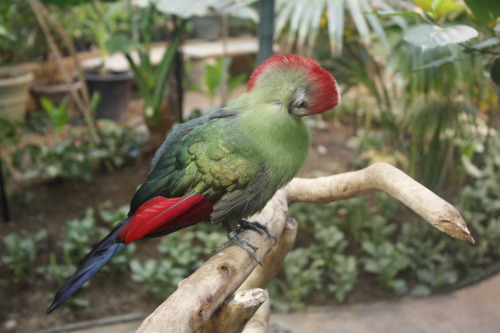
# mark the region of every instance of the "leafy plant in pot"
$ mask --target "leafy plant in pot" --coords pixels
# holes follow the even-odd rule
[[[87,27],[91,32],[94,38],[94,41],[99,53],[99,59],[93,59],[82,63],[85,71],[84,75],[90,94],[99,93],[100,99],[95,111],[97,119],[110,119],[115,121],[119,121],[123,119],[127,111],[131,93],[131,85],[134,75],[131,70],[119,68],[113,62],[113,58],[107,57],[115,50],[110,50],[107,46],[115,27],[110,26],[119,19],[122,12],[120,3],[112,3],[103,9],[98,1],[92,1],[92,11],[89,12],[89,20],[87,20]]]
[[[129,35],[123,34],[114,34],[108,43],[108,49],[115,51],[121,51],[125,56],[131,68],[135,74],[135,82],[144,101],[144,113],[145,121],[150,131],[154,147],[159,147],[163,141],[167,132],[172,126],[175,121],[175,114],[181,120],[182,111],[180,93],[174,93],[181,91],[182,87],[179,77],[181,68],[178,51],[188,20],[196,16],[201,16],[212,13],[214,9],[227,11],[242,5],[235,1],[217,0],[213,1],[199,0],[157,0],[144,2],[142,6],[135,6],[128,2],[129,8],[132,15],[131,20],[133,33]],[[150,58],[152,47],[152,34],[157,18],[163,19],[163,25],[167,26],[167,17],[174,26],[171,30],[169,42],[166,49],[157,65],[153,64]],[[169,75],[175,70],[177,75]],[[251,0],[244,3],[254,2]]]
[[[166,27],[170,18],[157,10],[156,3],[150,2],[144,6],[136,6],[129,3],[129,13],[131,13],[132,31],[128,34],[124,32],[116,33],[108,40],[107,47],[110,52],[122,52],[135,75],[135,83],[144,102],[143,111],[145,122],[151,134],[153,148],[159,147],[165,138],[166,133],[173,125],[180,110],[180,100],[177,93],[181,83],[174,76],[170,75],[178,62],[177,52],[186,26],[186,20],[171,19],[175,28],[170,30],[170,38],[166,49],[158,63],[154,63],[151,58],[153,43],[152,32],[160,20],[162,27]]]
[[[42,101],[44,98],[49,100],[54,104],[59,104],[66,100],[67,100],[67,110],[75,110],[74,100],[70,99],[69,98],[72,92],[81,89],[81,82],[77,80],[68,83],[60,77],[58,69],[54,59],[50,59],[41,65],[41,75],[30,85],[30,92],[36,103],[36,110],[39,110],[43,108]]]

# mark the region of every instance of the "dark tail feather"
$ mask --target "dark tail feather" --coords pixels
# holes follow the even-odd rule
[[[128,222],[129,218],[127,218],[119,223],[111,232],[108,236],[99,243],[95,245],[92,249],[82,261],[78,269],[71,278],[69,278],[55,296],[53,302],[47,310],[48,315],[59,307],[77,290],[101,268],[106,263],[126,246],[126,244],[118,240],[116,236],[126,223]]]

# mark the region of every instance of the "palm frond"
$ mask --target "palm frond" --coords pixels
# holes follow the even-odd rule
[[[359,35],[365,43],[371,42],[375,36],[383,43],[387,45],[387,37],[379,17],[371,13],[377,10],[394,11],[391,5],[385,0],[276,0],[276,22],[275,39],[280,38],[289,45],[294,45],[300,50],[308,49],[308,53],[316,41],[323,22],[322,17],[326,17],[325,21],[332,55],[339,56],[342,51],[346,13],[350,16]],[[398,27],[405,27],[406,23],[402,17],[387,17]]]

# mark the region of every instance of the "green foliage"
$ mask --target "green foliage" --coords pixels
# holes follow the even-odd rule
[[[331,55],[339,56],[342,51],[345,30],[355,28],[361,41],[368,43],[374,40],[375,35],[386,47],[388,44],[387,35],[382,23],[379,18],[371,14],[374,8],[390,11],[394,11],[389,1],[365,1],[361,2],[318,0],[312,6],[308,0],[277,0],[276,5],[276,33],[291,46],[295,44],[300,51],[307,45],[309,53],[323,30],[327,33],[330,46]],[[400,17],[390,17],[391,23],[404,27],[406,23]],[[348,20],[345,13],[350,13]]]
[[[16,121],[9,117],[1,116],[0,114],[0,142],[3,144],[9,144],[14,143],[18,141],[18,137],[19,129],[20,127]]]
[[[41,230],[36,233],[27,233],[25,232],[20,234],[14,233],[9,234],[3,237],[3,242],[5,246],[5,251],[1,256],[1,262],[6,265],[7,269],[12,273],[14,283],[21,283],[31,276],[35,271],[35,262],[39,243],[46,238],[48,234],[46,230]]]
[[[128,160],[137,157],[144,147],[148,140],[148,135],[142,131],[128,129],[110,121],[100,121],[98,125],[102,140],[101,144],[95,143],[87,129],[80,132],[72,130],[62,135],[60,139],[50,146],[31,143],[16,148],[11,155],[12,163],[16,172],[26,179],[37,177],[52,178],[74,178],[90,181],[93,168],[100,160],[109,159],[117,166],[121,166]]]
[[[325,290],[342,303],[354,286],[358,273],[357,259],[353,256],[346,253],[348,242],[344,234],[339,227],[341,220],[332,217],[331,208],[335,209],[336,205],[327,205],[328,208],[314,205],[296,205],[291,207],[290,215],[294,217],[301,223],[306,223],[299,234],[309,234],[314,240],[310,245],[292,250],[286,258],[283,269],[284,279],[276,279],[271,282],[270,288],[271,298],[275,307],[283,311],[300,310],[303,306],[302,299],[318,290]]]
[[[465,0],[465,2],[469,8],[473,13],[477,20],[481,25],[486,25],[491,22],[500,17],[500,6],[493,0]]]
[[[0,66],[20,62],[38,60],[47,53],[48,49],[45,41],[30,7],[28,1],[8,0],[2,0],[0,3],[0,29],[3,33],[0,32]]]
[[[497,58],[493,63],[490,70],[490,75],[493,82],[499,87],[500,87],[500,58]]]
[[[182,231],[162,238],[159,245],[157,246],[157,250],[161,255],[161,259],[134,259],[130,261],[130,268],[132,272],[132,280],[137,282],[146,284],[151,295],[160,299],[164,299],[176,289],[179,282],[197,269],[210,256],[212,249],[222,245],[226,240],[224,233],[214,232],[210,225],[198,225],[185,232]]]
[[[419,219],[407,220],[413,215],[386,195],[377,194],[370,198],[356,198],[321,206],[297,204],[290,207],[290,214],[298,220],[300,228],[298,242],[304,246],[293,250],[285,261],[282,279],[273,281],[270,288],[274,306],[281,310],[293,310],[302,308],[304,299],[310,299],[318,290],[327,291],[339,301],[343,301],[355,287],[359,275],[373,276],[377,285],[392,292],[421,297],[452,286],[461,280],[475,281],[483,275],[485,268],[500,257],[500,251],[497,245],[500,241],[500,163],[500,138],[496,132],[465,123],[464,130],[470,139],[469,144],[475,146],[474,142],[483,142],[488,139],[488,151],[472,149],[469,154],[480,175],[473,183],[464,187],[460,192],[460,209],[478,243],[473,246],[448,237]]]
[[[53,4],[57,6],[64,7],[76,6],[82,4],[89,2],[86,0],[42,0],[41,2],[45,4]]]
[[[66,223],[66,236],[64,241],[60,243],[60,245],[67,259],[72,262],[77,262],[89,252],[91,244],[95,243],[94,237],[97,235],[98,231],[95,221],[95,213],[93,208],[87,208],[84,218],[78,218],[70,220]]]
[[[288,254],[284,263],[283,270],[285,275],[285,279],[276,279],[272,280],[269,286],[270,297],[274,306],[282,311],[288,311],[299,310],[304,307],[302,300],[314,291],[322,287],[321,278],[321,262],[313,260],[307,248],[299,248],[292,251]]]
[[[449,0],[415,0],[416,5],[420,7],[419,14],[402,12],[380,11],[379,15],[400,15],[410,26],[404,34],[385,28],[392,35],[392,57],[384,57],[388,49],[380,50],[377,43],[368,49],[355,37],[345,51],[348,56],[346,60],[339,59],[335,64],[339,73],[346,78],[347,89],[354,88],[361,101],[350,107],[359,108],[365,127],[359,133],[357,140],[359,155],[356,159],[359,165],[379,161],[385,161],[403,168],[413,177],[435,190],[445,183],[455,173],[459,175],[459,184],[464,181],[463,175],[474,173],[474,166],[470,159],[471,149],[476,146],[467,144],[467,134],[460,119],[465,114],[472,116],[474,120],[481,109],[494,109],[497,102],[493,86],[488,83],[484,72],[494,61],[489,59],[497,53],[499,42],[492,28],[478,26],[468,15],[462,2]],[[479,35],[482,41],[473,44],[467,41]],[[376,134],[370,134],[370,127],[378,129]],[[493,65],[490,72],[495,73]]]
[[[446,46],[450,44],[455,44],[462,43],[478,36],[478,31],[470,26],[462,25],[455,25],[444,28],[436,25],[424,24],[422,25],[415,26],[405,32],[404,36],[404,40],[415,45],[420,47],[424,51],[432,49],[441,46]]]
[[[55,129],[56,135],[59,135],[62,131],[64,126],[68,124],[70,117],[69,113],[66,107],[69,100],[69,96],[66,96],[57,107],[50,99],[43,97],[39,100],[44,110],[50,118]]]
[[[227,84],[226,89],[226,95],[229,96],[234,89],[245,82],[247,78],[245,74],[240,74],[234,77],[230,76],[229,70],[230,64],[232,59],[217,58],[214,64],[209,63],[205,64],[205,70],[203,78],[203,85],[200,87],[196,86],[190,87],[194,90],[201,91],[207,95],[209,99],[210,109],[215,109],[215,98],[222,90],[224,84]],[[221,101],[221,104],[225,104],[225,101]],[[224,82],[224,78],[226,78],[227,83]]]
[[[438,19],[464,10],[463,5],[455,0],[414,0],[414,2],[424,10],[426,14],[433,18]]]
[[[182,20],[171,37],[168,48],[157,66],[152,65],[150,55],[152,44],[152,33],[158,26],[158,21],[163,29],[166,16],[157,10],[155,2],[148,2],[146,6],[134,5],[130,2],[122,3],[117,3],[107,7],[108,10],[104,14],[99,2],[93,2],[94,15],[89,19],[89,28],[94,31],[95,39],[103,56],[110,52],[122,52],[134,73],[136,83],[144,102],[145,115],[154,125],[159,125],[163,111],[162,102],[167,81],[174,64],[175,55],[179,47],[186,25],[186,21]],[[102,20],[103,15],[125,15],[119,20],[125,24],[110,25],[106,20]],[[131,56],[131,51],[136,51],[140,62],[135,61]],[[116,7],[116,11],[109,11]]]

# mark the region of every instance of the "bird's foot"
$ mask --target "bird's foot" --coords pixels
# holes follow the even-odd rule
[[[255,221],[250,221],[246,219],[241,219],[238,227],[236,230],[238,233],[244,230],[253,230],[260,233],[260,234],[273,239],[275,244],[276,244],[277,240],[277,237],[271,232],[267,226],[259,222]]]
[[[247,241],[242,239],[237,235],[244,230],[252,230],[273,239],[276,245],[277,237],[269,230],[267,226],[256,221],[250,221],[242,218],[239,222],[238,227],[234,230],[230,231],[228,235],[229,241],[224,245],[215,249],[214,249],[213,253],[218,252],[230,246],[235,245],[239,246],[248,252],[248,253],[258,264],[262,266],[261,262],[257,257],[255,253],[258,247]]]
[[[229,241],[224,245],[217,248],[213,250],[213,254],[220,251],[233,245],[236,245],[242,248],[247,251],[247,252],[261,267],[262,265],[255,252],[258,248],[258,247],[247,241],[240,238],[237,233],[232,232],[228,235],[229,237]]]

